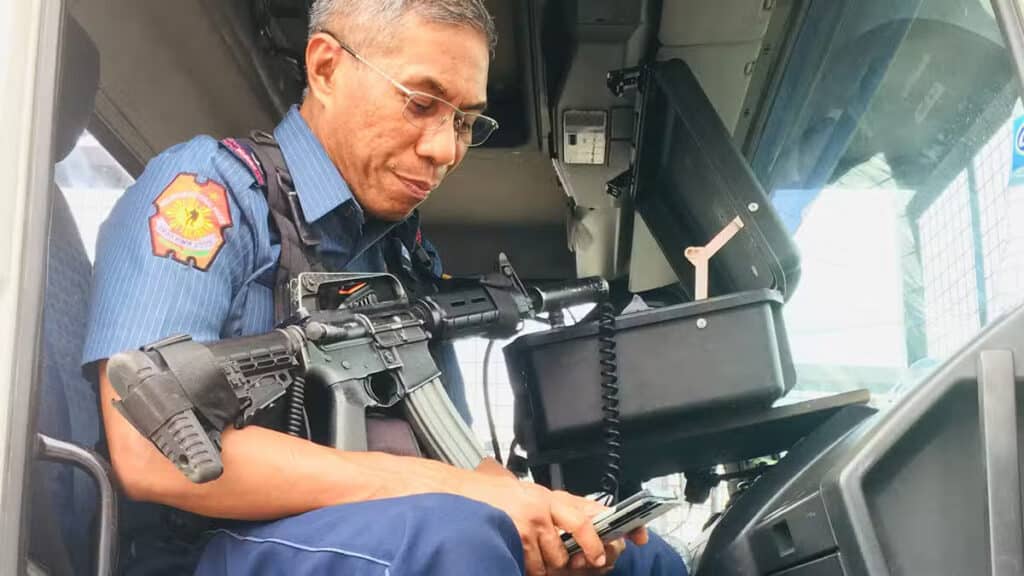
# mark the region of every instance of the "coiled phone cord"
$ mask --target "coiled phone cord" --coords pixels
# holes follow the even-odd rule
[[[615,333],[616,333],[614,305],[608,300],[600,304],[600,312],[598,322],[598,337],[599,357],[602,394],[602,430],[606,451],[606,463],[601,482],[604,499],[609,506],[618,502],[618,496],[621,467],[621,424],[619,408],[619,385]]]

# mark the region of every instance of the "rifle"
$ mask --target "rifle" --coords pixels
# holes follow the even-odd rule
[[[198,344],[187,335],[172,336],[136,350],[115,354],[107,364],[108,378],[122,399],[113,403],[121,413],[194,483],[208,482],[221,476],[220,433],[229,423],[240,429],[291,390],[313,384],[328,392],[327,444],[342,450],[366,450],[366,409],[399,407],[428,456],[462,468],[476,468],[484,454],[471,431],[452,404],[440,380],[440,372],[427,347],[431,339],[450,340],[470,336],[505,338],[516,333],[524,319],[577,304],[606,299],[609,284],[598,276],[570,282],[548,289],[525,287],[505,256],[500,254],[497,272],[476,278],[446,278],[437,294],[410,300],[398,279],[385,273],[303,273],[289,284],[292,317],[279,328],[264,334]],[[301,407],[290,419],[305,417]]]

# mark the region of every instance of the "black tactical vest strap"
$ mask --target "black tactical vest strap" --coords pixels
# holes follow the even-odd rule
[[[225,140],[225,145],[237,156],[248,153],[255,157],[259,165],[254,167],[246,158],[240,158],[254,172],[254,176],[264,189],[273,224],[279,237],[281,251],[275,276],[274,295],[275,325],[285,321],[290,313],[288,287],[290,280],[301,273],[310,271],[319,272],[324,270],[316,251],[321,239],[305,220],[295,187],[278,144],[272,135],[255,130],[248,139]],[[232,144],[240,145],[242,150],[235,149]]]
[[[437,290],[438,279],[434,271],[434,260],[423,245],[418,209],[414,211],[406,220],[396,225],[384,240],[384,258],[388,272],[398,277],[411,298],[433,295]]]
[[[257,183],[265,192],[273,224],[279,236],[281,252],[275,277],[275,323],[284,322],[290,312],[288,288],[290,280],[302,272],[313,271],[318,272],[325,271],[317,252],[320,239],[316,231],[309,226],[304,217],[295,187],[280,149],[273,135],[255,130],[249,138],[222,140],[223,145],[250,169]],[[433,272],[433,259],[423,245],[417,210],[411,216],[399,224],[382,240],[384,258],[388,271],[397,276],[412,298],[436,293],[436,278]]]

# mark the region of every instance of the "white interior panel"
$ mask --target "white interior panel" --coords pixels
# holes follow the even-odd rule
[[[491,223],[514,224],[556,224],[562,221],[567,199],[558,186],[558,180],[549,160],[533,145],[517,149],[471,149],[463,162],[443,183],[421,207],[425,221],[433,223],[486,224]]]
[[[267,101],[261,97],[252,63],[236,59],[228,46],[217,14],[203,0],[180,0],[173,2],[139,2],[135,0],[80,0],[73,6],[73,13],[97,45],[102,62],[97,111],[100,118],[142,163],[169,146],[203,133],[219,136],[244,135],[252,128],[273,128],[274,122]]]
[[[677,281],[677,277],[664,256],[660,248],[643,219],[638,214],[634,221],[632,252],[629,282],[629,290],[634,293],[646,291],[668,285]],[[683,251],[686,247],[680,247],[679,251]]]
[[[684,46],[715,43],[748,42],[758,40],[764,36],[771,14],[771,9],[765,9],[766,5],[770,6],[775,3],[770,0],[664,0],[659,35],[660,42],[665,46]]]

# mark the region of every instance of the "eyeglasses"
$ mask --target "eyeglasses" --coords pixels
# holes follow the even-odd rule
[[[335,41],[343,50],[390,82],[393,86],[404,94],[406,98],[403,115],[408,122],[418,128],[430,131],[436,130],[448,125],[453,127],[459,140],[471,147],[482,145],[498,127],[498,122],[492,118],[485,115],[462,111],[451,103],[437,96],[407,88],[376,66],[363,58],[349,46],[327,30],[319,30]]]

